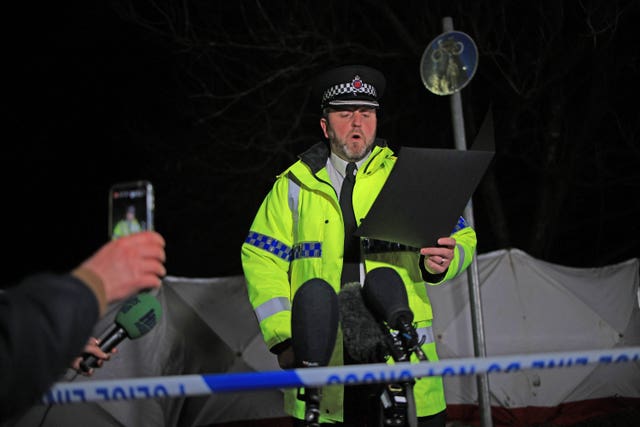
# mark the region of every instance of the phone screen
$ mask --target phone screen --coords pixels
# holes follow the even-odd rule
[[[153,230],[154,197],[152,184],[148,181],[139,181],[116,183],[110,188],[109,195],[109,221],[108,230],[110,239],[114,239],[145,230]]]

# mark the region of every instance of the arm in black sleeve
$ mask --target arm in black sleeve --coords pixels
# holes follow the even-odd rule
[[[95,294],[80,280],[70,275],[39,274],[27,278],[17,286],[0,291],[0,379],[0,420],[13,416],[27,409],[36,402],[58,378],[62,376],[72,360],[80,354],[92,332],[99,317],[99,307]]]

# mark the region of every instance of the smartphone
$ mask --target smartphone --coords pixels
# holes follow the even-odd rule
[[[109,192],[108,234],[111,240],[124,236],[141,231],[154,229],[154,210],[155,206],[154,195],[154,191],[152,183],[146,180],[138,180],[140,181],[122,182],[116,183],[111,186]]]

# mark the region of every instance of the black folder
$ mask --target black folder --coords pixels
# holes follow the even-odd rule
[[[438,238],[448,236],[452,233],[473,193],[487,170],[494,155],[492,151],[416,148],[404,146],[398,151],[398,159],[385,184],[355,234],[359,236],[403,244],[415,248],[431,247],[436,246]]]

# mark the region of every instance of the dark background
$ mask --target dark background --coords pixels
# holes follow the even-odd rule
[[[156,228],[166,237],[168,275],[205,277],[241,274],[239,250],[256,210],[277,175],[319,137],[318,112],[309,90],[314,75],[333,65],[362,62],[383,70],[388,81],[379,133],[397,151],[401,145],[454,149],[449,99],[428,92],[420,80],[419,63],[427,44],[442,32],[442,17],[451,16],[456,30],[467,32],[479,47],[479,68],[471,83],[462,91],[467,141],[470,146],[489,111],[493,113],[496,157],[473,198],[479,253],[513,246],[550,262],[579,267],[597,267],[639,256],[640,141],[638,18],[638,1],[444,2],[325,1],[327,2],[247,1],[134,2],[118,1],[68,5],[13,5],[7,10],[3,54],[5,135],[2,146],[3,220],[6,285],[29,273],[45,270],[63,271],[74,267],[107,240],[107,194],[112,183],[141,179],[153,181],[156,193]]]

